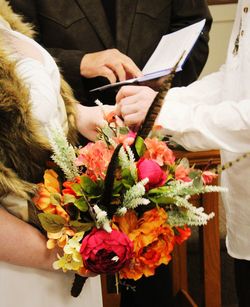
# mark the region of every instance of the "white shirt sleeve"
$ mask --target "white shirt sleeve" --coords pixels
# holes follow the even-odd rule
[[[221,100],[221,91],[224,78],[223,70],[210,75],[200,81],[195,82],[186,88],[175,88],[171,89],[166,97],[161,111],[157,119],[156,124],[163,126],[167,134],[172,136],[173,140],[184,147],[188,150],[197,151],[215,149],[223,149],[228,151],[241,153],[250,151],[250,98],[239,101]]]

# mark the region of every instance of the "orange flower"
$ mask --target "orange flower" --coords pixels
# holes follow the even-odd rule
[[[72,185],[76,183],[80,183],[81,182],[81,178],[79,177],[75,177],[74,180],[74,182],[70,181],[67,181],[63,182],[63,184],[64,190],[63,188],[62,193],[63,195],[68,194],[70,194],[74,196],[76,196],[76,194],[74,190],[72,189]]]
[[[60,192],[60,186],[56,172],[50,169],[51,170],[46,170],[44,176],[44,183],[42,184],[43,183],[38,184],[38,193],[34,196],[33,201],[37,208],[42,211],[46,213],[56,214],[62,216],[65,220],[69,221],[69,217],[66,211],[62,208],[61,203],[62,200]]]
[[[120,229],[131,232],[127,235],[134,242],[134,256],[130,263],[120,271],[121,278],[125,278],[137,280],[143,276],[141,275],[149,276],[154,275],[156,268],[161,264],[168,264],[171,258],[170,253],[172,252],[174,245],[174,233],[171,227],[166,223],[167,215],[164,209],[160,208],[155,208],[148,211],[143,214],[142,218],[138,219],[136,224],[134,213],[128,212],[124,217],[116,217],[115,221]],[[127,222],[129,226],[125,226]]]
[[[147,148],[147,150],[143,156],[144,158],[148,159],[153,160],[159,164],[160,166],[167,165],[171,165],[174,163],[175,159],[174,155],[171,149],[168,148],[165,142],[161,141],[160,141],[156,138],[146,138],[145,140],[145,144]]]
[[[123,232],[127,235],[133,231],[135,228],[136,230],[138,220],[137,217],[136,212],[133,210],[128,210],[126,214],[122,216],[114,216],[113,218],[113,222],[115,223],[112,227],[112,228],[121,230]],[[116,226],[117,224],[117,228]]]

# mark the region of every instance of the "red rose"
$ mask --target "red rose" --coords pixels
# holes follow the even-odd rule
[[[109,233],[102,229],[96,229],[96,228],[91,231],[92,232],[83,239],[80,251],[85,267],[91,271],[98,274],[105,273],[113,273],[117,272],[132,258],[133,252],[133,244],[127,236],[123,233],[117,230],[113,230]]]
[[[146,159],[142,158],[138,161],[137,165],[138,175],[138,179],[141,180],[148,177],[149,181],[145,186],[146,190],[147,190],[164,185],[166,181],[167,176],[166,174],[155,161]]]

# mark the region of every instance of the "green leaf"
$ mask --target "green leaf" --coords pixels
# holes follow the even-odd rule
[[[196,177],[193,181],[193,186],[198,189],[201,189],[203,185],[203,182],[201,177]]]
[[[127,127],[119,127],[119,133],[125,135],[129,133],[129,128]]]
[[[50,200],[51,204],[56,205],[60,205],[61,203],[61,195],[59,193],[55,193],[50,195]]]
[[[55,233],[59,232],[63,228],[66,223],[65,219],[58,215],[47,213],[41,213],[37,215],[39,219],[43,228],[48,232]]]
[[[157,194],[155,195],[160,194],[164,194],[168,192],[169,192],[169,187],[167,186],[163,186],[161,187],[155,188],[148,191],[148,195]]]
[[[101,129],[103,134],[108,137],[111,138],[115,136],[114,131],[107,125],[106,125]]]
[[[183,158],[181,159],[179,164],[182,165],[183,165],[184,168],[187,169],[189,168],[189,160],[187,158]]]
[[[132,187],[135,183],[133,176],[132,177],[131,172],[129,168],[126,168],[122,170],[122,184],[127,188],[128,188]]]
[[[123,186],[121,181],[119,180],[115,180],[114,182],[113,191],[113,195],[118,194],[122,188]]]
[[[84,195],[81,185],[77,183],[76,183],[71,186],[72,190],[76,193],[77,196],[83,196]]]
[[[190,172],[189,171],[189,176],[191,179],[195,179],[196,177],[200,177],[201,175],[201,171],[199,170],[194,170]]]
[[[175,203],[175,202],[174,198],[173,198],[166,196],[157,196],[153,197],[148,197],[151,201],[157,204],[171,204]]]
[[[81,186],[85,193],[86,192],[87,194],[94,195],[98,195],[100,194],[99,187],[98,185],[87,176],[81,176]]]
[[[74,203],[76,199],[74,195],[70,194],[64,194],[63,198],[64,204]]]
[[[70,226],[75,228],[77,232],[83,231],[85,232],[90,230],[94,225],[94,223],[92,222],[86,223],[82,223],[76,220],[74,221],[70,221]]]
[[[88,204],[85,199],[86,198],[82,197],[80,198],[75,200],[74,204],[80,211],[85,212],[88,210]]]
[[[146,144],[145,146],[144,139],[142,137],[138,136],[136,139],[135,147],[138,155],[141,157],[145,153],[146,149]]]

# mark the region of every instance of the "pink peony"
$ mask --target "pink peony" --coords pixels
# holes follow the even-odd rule
[[[161,141],[160,142],[157,138],[149,139],[151,138],[146,138],[145,140],[145,144],[147,148],[147,150],[144,155],[144,158],[148,159],[153,160],[159,164],[160,166],[167,165],[171,165],[175,162],[175,157],[172,150],[168,148],[165,142]]]
[[[88,235],[83,239],[80,251],[85,267],[91,271],[98,274],[105,273],[114,273],[119,271],[132,258],[133,254],[133,244],[127,236],[127,235],[117,230],[113,230],[109,233],[102,229],[98,229],[94,228],[89,235]]]
[[[159,187],[165,184],[167,176],[166,172],[164,172],[156,162],[152,160],[144,159],[146,158],[142,158],[137,162],[138,179],[141,180],[145,178],[149,178],[149,182],[145,186],[147,190],[149,190],[156,187]]]
[[[75,162],[77,166],[85,166],[87,169],[86,173],[91,179],[95,181],[98,179],[104,179],[108,165],[111,159],[114,150],[112,149],[107,148],[107,145],[102,141],[98,141],[94,143],[89,143],[84,147],[79,150],[79,155]]]

